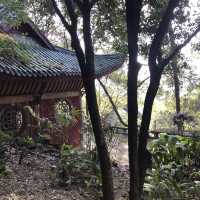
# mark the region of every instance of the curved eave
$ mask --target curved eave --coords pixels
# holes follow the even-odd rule
[[[100,78],[109,74],[110,74],[115,71],[122,67],[122,65],[123,65],[126,58],[126,56],[122,54],[115,54],[113,55],[98,55],[96,56],[101,56],[105,58],[106,57],[115,57],[113,58],[113,62],[110,66],[104,67],[104,69],[102,70],[98,70],[96,67],[95,72],[95,78]]]
[[[41,47],[26,47],[26,53],[30,59],[30,63],[26,64],[22,64],[22,63],[15,59],[9,58],[4,58],[0,57],[0,73],[11,76],[18,77],[28,77],[33,78],[31,77],[39,78],[46,77],[44,78],[53,77],[66,77],[70,76],[72,77],[77,76],[81,77],[81,73],[77,59],[75,54],[72,52],[64,53],[66,52],[56,51],[51,50]],[[115,54],[111,55],[95,55],[95,75],[94,73],[95,78],[98,78],[108,74],[117,69],[121,67],[125,59],[125,56],[121,54]]]

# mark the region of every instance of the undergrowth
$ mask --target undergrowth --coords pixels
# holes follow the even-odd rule
[[[101,192],[98,192],[102,182],[101,177],[101,173],[99,163],[92,157],[94,156],[90,154],[75,148],[69,145],[63,144],[65,145],[62,145],[60,154],[61,154],[60,164],[58,172],[58,175],[60,180],[60,184],[63,186],[72,186],[79,185],[79,186],[89,190],[89,189],[93,188],[96,192],[96,196],[101,196]]]
[[[193,199],[200,199],[200,142],[199,138],[187,138],[179,136],[169,136],[164,134],[158,139],[150,142],[149,148],[153,156],[153,166],[152,170],[148,172],[146,179],[145,187],[145,191],[149,198],[146,199],[159,199],[163,200],[170,199],[176,200]]]

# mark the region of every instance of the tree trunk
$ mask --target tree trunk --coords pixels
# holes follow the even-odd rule
[[[174,92],[175,97],[176,107],[176,111],[177,115],[181,110],[180,101],[180,84],[179,80],[178,73],[177,63],[173,61],[171,65],[172,67],[173,74],[174,86],[174,90],[175,94]]]
[[[100,116],[99,113],[97,101],[96,97],[95,86],[94,80],[92,81],[85,81],[85,84],[84,84],[86,92],[86,98],[91,120],[93,126],[93,130],[95,138],[98,153],[100,162],[101,171],[102,175],[102,179],[103,195],[104,200],[114,200],[113,186],[112,175],[112,167],[107,147],[102,129]]]
[[[171,65],[172,67],[173,76],[174,86],[174,92],[176,107],[176,114],[180,113],[181,109],[180,100],[180,84],[178,76],[178,72],[177,63],[175,60],[173,60]],[[178,131],[181,135],[183,132],[183,124],[182,122],[178,122],[176,123]]]
[[[174,87],[174,92],[176,104],[176,111],[177,115],[181,110],[180,101],[180,83],[178,75],[178,65],[177,58],[174,58],[171,63],[172,71],[173,75]],[[175,37],[171,24],[169,27],[169,36],[171,49],[175,49],[177,46],[175,42]]]
[[[128,72],[128,128],[128,143],[129,165],[130,181],[129,196],[129,200],[139,200],[141,195],[140,196],[139,185],[138,160],[138,111],[137,90],[138,74],[140,67],[139,63],[137,62],[138,52],[138,39],[140,19],[140,13],[142,6],[142,1],[140,0],[134,1],[130,0],[126,0],[126,18],[127,22],[128,42],[129,61]]]
[[[90,10],[85,8],[85,10],[82,10],[83,18],[83,31],[84,35],[85,53],[85,61],[86,61],[85,65],[81,66],[82,75],[84,87],[86,92],[86,99],[87,103],[94,134],[100,163],[102,179],[103,200],[114,200],[113,180],[112,175],[112,167],[109,154],[106,143],[105,138],[105,136],[102,127],[100,115],[98,107],[96,92],[94,74],[95,69],[94,60],[94,50],[92,42],[90,19]]]
[[[144,181],[146,173],[147,167],[148,169],[151,165],[151,154],[148,152],[147,147],[148,134],[151,118],[152,111],[154,100],[158,91],[162,72],[158,72],[151,75],[150,83],[147,91],[145,99],[141,125],[140,132],[139,141],[138,154],[139,170],[140,182],[139,186],[141,194],[143,190]],[[154,66],[157,67],[159,66]]]
[[[181,109],[180,100],[180,83],[178,75],[178,65],[177,58],[174,58],[171,63],[173,77],[174,85],[174,92],[176,107],[176,112],[177,114],[180,113]],[[169,28],[170,44],[172,49],[176,49],[175,38],[172,27],[171,25]],[[176,125],[177,125],[178,131],[180,134],[183,130],[183,126],[182,123],[177,123]]]
[[[139,183],[138,162],[138,128],[137,121],[138,113],[137,92],[137,78],[138,72],[136,63],[135,65],[130,63],[131,67],[135,66],[129,70],[128,77],[128,144],[129,150],[128,148],[129,160],[130,181],[129,199],[132,200],[138,200],[140,199],[139,188]]]

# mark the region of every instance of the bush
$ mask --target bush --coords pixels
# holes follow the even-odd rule
[[[9,35],[4,33],[0,33],[0,56],[4,58],[11,58],[16,59],[22,63],[25,64],[29,63],[30,59],[29,57],[22,46],[17,42],[15,41],[13,37],[9,36]]]
[[[6,154],[7,146],[6,146],[8,142],[9,144],[10,140],[11,142],[12,136],[1,131],[0,132],[0,175],[5,174],[6,170]]]
[[[198,199],[200,196],[200,173],[199,169],[200,165],[200,140],[197,138],[186,138],[179,136],[169,136],[165,134],[162,134],[159,139],[153,141],[149,143],[149,148],[153,156],[153,170],[149,171],[147,177],[146,176],[145,190],[151,199]]]
[[[60,163],[59,178],[60,176],[62,182],[66,185],[70,184],[71,185],[75,184],[84,185],[88,188],[88,187],[93,186],[100,186],[101,182],[101,176],[100,169],[98,163],[97,163],[91,159],[91,155],[80,150],[75,150],[72,146],[63,144],[61,150],[61,159]]]

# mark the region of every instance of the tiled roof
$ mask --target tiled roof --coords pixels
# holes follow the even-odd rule
[[[0,21],[4,21],[6,17],[7,19],[8,17],[11,18],[9,17],[15,18],[16,16],[14,12],[8,12],[8,10],[4,5],[0,3]]]
[[[32,95],[38,96],[42,93],[56,93],[70,91],[80,91],[83,85],[80,68],[77,59],[76,54],[72,51],[58,47],[53,46],[48,40],[33,23],[29,21],[20,25],[17,29],[14,29],[7,24],[3,19],[6,15],[11,15],[11,17],[15,17],[14,13],[7,12],[4,6],[3,7],[0,2],[0,31],[8,34],[13,37],[17,42],[22,44],[24,48],[24,52],[30,59],[28,63],[24,64],[15,58],[7,57],[0,57],[0,96]],[[95,78],[98,78],[107,74],[108,74],[122,66],[125,56],[121,54],[114,54],[112,55],[95,55]]]
[[[56,48],[56,50],[50,50],[39,45],[38,44],[34,45],[34,41],[29,40],[31,45],[26,45],[25,50],[26,54],[30,57],[30,61],[27,65],[20,63],[17,59],[6,58],[0,57],[0,73],[13,76],[20,77],[47,77],[68,76],[81,76],[81,74],[78,62],[75,53],[71,51],[60,48]],[[121,54],[114,54],[112,55],[95,55],[95,77],[99,77],[107,74],[119,68],[123,64],[125,56]],[[27,44],[27,39],[25,39],[25,40]]]
[[[0,31],[2,28],[2,31],[11,34],[18,42],[23,43],[26,53],[30,59],[30,63],[24,64],[15,59],[8,58],[4,58],[0,56],[0,75],[3,74],[9,75],[17,77],[47,77],[70,76],[81,76],[81,74],[78,62],[75,53],[71,51],[61,48],[55,47],[50,43],[46,37],[44,37],[37,27],[33,23],[29,21],[21,25],[21,28],[26,30],[26,36],[23,36],[24,33],[20,34],[22,30],[18,32],[19,33],[10,31],[8,26],[4,23],[4,18],[9,16],[15,18],[15,13],[7,10],[7,8],[0,3]],[[111,55],[95,55],[95,77],[99,77],[107,74],[119,68],[123,64],[125,57],[121,54],[115,54]],[[31,35],[34,31],[37,38],[36,38]],[[26,24],[31,29],[27,31]],[[42,43],[37,39],[39,38],[42,42]]]
[[[51,43],[43,34],[38,28],[31,20],[27,20],[20,25],[16,27],[13,27],[8,24],[8,18],[10,22],[13,18],[14,21],[17,17],[17,16],[15,12],[10,10],[0,2],[0,31],[2,31],[8,33],[15,32],[19,32],[23,34],[30,35],[28,36],[36,37],[38,41],[43,46],[49,48],[47,49],[55,50],[54,46]]]

